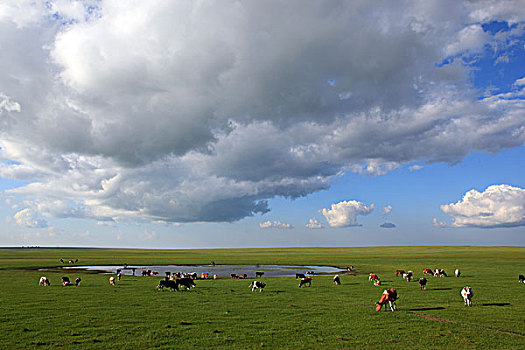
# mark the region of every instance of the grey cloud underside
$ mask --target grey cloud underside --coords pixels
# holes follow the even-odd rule
[[[445,6],[404,3],[370,7],[369,2],[306,3],[290,1],[255,3],[137,3],[133,9],[114,2],[99,8],[100,16],[64,25],[51,21],[48,13],[22,27],[0,16],[0,44],[3,49],[0,64],[0,92],[22,106],[20,112],[0,110],[1,158],[17,162],[0,166],[0,176],[37,182],[10,192],[25,197],[26,203],[57,199],[75,204],[62,206],[60,211],[45,210],[34,203],[33,210],[59,217],[83,215],[95,219],[126,217],[182,222],[205,221],[233,221],[269,210],[267,200],[276,196],[295,198],[328,188],[340,173],[361,167],[364,172],[380,173],[415,160],[456,163],[473,150],[493,152],[522,145],[525,140],[525,122],[522,99],[497,96],[481,99],[468,83],[470,68],[458,59],[441,66],[448,46],[456,42],[456,34],[469,25],[476,9],[454,1]]]

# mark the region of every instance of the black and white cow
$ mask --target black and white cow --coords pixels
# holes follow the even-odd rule
[[[460,277],[460,275],[461,273],[459,268],[457,268],[456,270],[455,268],[454,274],[455,272],[455,277]]]
[[[252,292],[253,292],[257,289],[259,289],[260,292],[262,292],[266,285],[264,282],[258,281],[253,281],[250,285],[251,289],[252,287]]]
[[[50,286],[50,282],[48,278],[44,276],[42,276],[39,281],[39,285],[42,286]]]
[[[525,276],[520,274],[519,274],[518,278],[518,282],[521,283],[525,283]]]
[[[447,277],[447,276],[446,272],[442,269],[435,269],[434,273],[434,277]]]
[[[339,275],[335,275],[333,278],[333,283],[337,285],[340,285],[341,283]]]
[[[407,282],[410,282],[412,279],[413,275],[413,271],[408,271],[407,273],[403,273],[403,278],[407,280]]]
[[[176,281],[168,279],[164,279],[160,281],[158,287],[157,285],[157,290],[163,290],[164,287],[169,288],[173,291],[174,290],[179,290]]]
[[[194,281],[193,278],[182,278],[176,280],[176,283],[178,287],[182,286],[188,289],[194,288],[196,286]],[[177,290],[179,289],[177,288],[176,288]]]
[[[461,296],[463,297],[465,305],[466,306],[470,307],[472,305],[472,301],[473,293],[472,288],[468,286],[465,286],[461,291]]]
[[[306,278],[301,278],[300,282],[299,287],[302,287],[304,285],[308,285],[309,288],[311,285],[312,278],[308,277],[304,277]]]

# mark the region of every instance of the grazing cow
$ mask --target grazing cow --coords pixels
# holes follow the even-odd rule
[[[370,273],[369,276],[369,281],[378,281],[380,280],[377,274]]]
[[[423,274],[433,274],[433,273],[432,269],[426,268],[424,269],[423,270]]]
[[[472,301],[473,293],[472,288],[468,286],[465,286],[461,291],[461,296],[463,297],[465,305],[466,306],[470,307],[472,305]]]
[[[256,271],[256,277],[262,277],[264,274],[264,272]]]
[[[397,309],[396,306],[396,300],[398,299],[396,290],[392,288],[388,289],[386,289],[383,293],[380,299],[376,304],[376,311],[380,311],[383,305],[385,306],[385,311],[387,310],[386,303],[388,302],[392,312],[393,312]]]
[[[302,285],[307,285],[307,283],[309,288],[311,285],[312,278],[308,277],[304,277],[306,278],[301,278],[299,286],[300,287],[304,286]]]
[[[434,277],[447,277],[447,276],[446,272],[442,269],[435,269],[434,273]]]
[[[141,273],[142,276],[148,276],[149,275],[147,271],[148,270],[142,270]]]
[[[205,272],[201,273],[201,278],[203,279],[207,279],[209,275],[208,273],[203,273]]]
[[[354,271],[354,266],[349,266],[351,267],[347,267],[346,270],[349,271]]]
[[[158,287],[157,285],[157,290],[163,290],[164,287],[169,288],[172,290],[170,291],[177,290],[177,291],[179,290],[176,281],[168,279],[164,279],[160,281]]]
[[[246,279],[247,278],[247,274],[241,274],[239,277],[239,279]]]
[[[252,292],[253,292],[257,289],[259,289],[260,292],[262,292],[266,285],[264,282],[258,281],[253,281],[250,285],[251,289],[252,287]]]
[[[39,281],[39,285],[42,286],[50,286],[50,282],[48,278],[44,276],[42,276]]]
[[[396,276],[402,275],[406,272],[404,270],[396,270]]]
[[[340,280],[339,275],[335,275],[333,278],[333,283],[337,285],[340,285],[341,284]]]
[[[188,278],[196,280],[198,278],[198,274],[195,272],[187,274],[187,276]]]
[[[460,277],[460,273],[461,273],[459,269],[455,269],[454,274],[455,272],[455,277]]]
[[[233,279],[237,279],[240,277],[236,274],[233,274],[232,272],[231,277]]]
[[[427,279],[423,277],[419,279],[418,282],[420,286],[421,291],[422,290],[426,290]]]
[[[115,279],[113,276],[109,278],[109,282],[111,286],[112,285],[114,286],[115,284]]]
[[[117,280],[120,281],[121,277],[121,273],[119,273],[121,272],[117,273]]]
[[[411,281],[413,276],[413,272],[411,271],[406,272],[408,273],[403,273],[403,278],[407,280],[407,282],[410,282]]]
[[[151,274],[156,276],[157,275],[160,273],[157,271],[152,271]]]
[[[178,279],[174,282],[176,282],[177,286],[182,286],[189,290],[190,289],[195,287],[196,286],[195,283],[192,278],[180,278],[182,279]],[[177,288],[176,288],[177,290],[179,289]]]
[[[61,257],[60,261],[62,264],[65,263],[63,259]]]
[[[518,277],[518,282],[523,283],[525,283],[525,276],[520,274]]]
[[[306,277],[305,274],[300,273],[296,273],[296,279],[302,279]]]
[[[81,282],[81,278],[80,277],[76,279],[75,282],[75,286],[79,286]]]
[[[315,273],[315,271],[307,271],[306,274],[309,275],[314,275]]]
[[[65,276],[63,277],[62,278],[62,283],[64,286],[68,286],[73,284],[70,281],[69,277]]]

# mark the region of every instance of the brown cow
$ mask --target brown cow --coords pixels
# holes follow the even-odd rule
[[[392,288],[388,289],[386,289],[383,293],[380,299],[376,304],[376,311],[380,311],[383,305],[385,306],[385,311],[387,310],[386,305],[387,301],[388,302],[392,312],[396,311],[396,306],[397,294],[396,290]]]

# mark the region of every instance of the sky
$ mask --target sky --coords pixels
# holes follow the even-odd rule
[[[522,1],[280,1],[3,0],[0,7],[0,246],[52,246],[182,248],[420,245],[525,245],[525,8]]]

